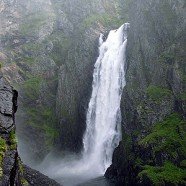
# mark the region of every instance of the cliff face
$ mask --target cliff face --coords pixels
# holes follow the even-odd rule
[[[41,185],[48,185],[59,186],[59,184],[38,172],[29,168],[29,167],[23,165],[19,157],[17,150],[17,142],[15,134],[15,113],[17,110],[17,99],[18,95],[17,91],[12,88],[7,81],[3,77],[1,71],[0,73],[0,101],[1,99],[0,106],[0,185],[5,186],[12,186],[16,185],[18,186]]]
[[[32,159],[42,159],[44,155],[54,147],[58,147],[67,150],[78,151],[81,147],[85,121],[85,115],[91,90],[93,66],[97,55],[97,47],[99,35],[102,32],[106,33],[110,29],[117,28],[121,25],[120,12],[120,1],[106,0],[108,1],[100,1],[96,0],[90,1],[73,1],[67,0],[63,1],[53,0],[31,0],[25,1],[23,0],[3,1],[1,3],[0,17],[1,15],[1,25],[0,40],[1,46],[0,51],[0,62],[4,76],[19,92],[19,108],[16,119],[17,123],[17,133],[20,140],[19,145],[20,153],[25,156],[21,157],[27,162]]]
[[[18,182],[18,154],[16,149],[15,132],[14,113],[16,112],[17,108],[17,92],[7,85],[6,84],[3,79],[2,74],[0,74],[0,101],[1,99],[0,106],[0,185],[9,185],[9,184],[13,185]]]
[[[134,184],[167,184],[176,183],[183,184],[184,175],[183,164],[185,157],[185,149],[184,145],[185,137],[185,120],[186,115],[185,98],[186,93],[185,80],[186,69],[185,60],[186,58],[184,53],[185,47],[185,2],[180,0],[174,1],[169,0],[163,1],[151,1],[142,0],[138,1],[130,1],[129,18],[131,26],[128,36],[127,61],[126,74],[127,85],[124,90],[121,106],[123,119],[122,123],[123,131],[123,139],[119,146],[115,151],[113,159],[113,164],[107,171],[106,176],[113,179],[119,178],[119,181],[123,182],[129,185]],[[175,176],[180,170],[179,178]],[[161,169],[160,173],[155,172]],[[170,177],[175,177],[173,181]]]
[[[48,151],[53,143],[55,134],[57,133],[55,129],[56,122],[55,115],[55,97],[57,86],[56,74],[58,68],[54,61],[49,56],[51,49],[52,51],[53,44],[49,41],[44,40],[52,33],[54,21],[54,16],[50,1],[19,1],[2,1],[1,4],[1,13],[0,11],[2,25],[0,38],[1,48],[0,58],[2,72],[7,81],[13,85],[20,92],[19,101],[20,108],[16,118],[18,124],[17,127],[17,131],[20,141],[19,146],[23,155],[26,150],[30,156],[35,155],[39,157]],[[37,138],[38,142],[31,140]],[[27,149],[29,145],[31,149]]]
[[[60,67],[58,79],[58,86],[56,110],[59,121],[59,125],[61,129],[60,141],[63,148],[69,150],[77,151],[81,148],[82,142],[82,138],[85,126],[85,117],[86,111],[90,96],[92,83],[93,66],[98,55],[97,52],[98,40],[100,33],[104,33],[111,29],[111,27],[117,27],[119,20],[115,6],[117,2],[107,1],[89,1],[85,2],[80,0],[78,1],[65,1],[60,4],[58,2],[58,11],[62,15],[58,15],[58,28],[57,32],[59,33],[63,31],[68,34],[71,39],[68,40],[71,41],[70,46],[65,54],[66,56],[61,67]],[[64,24],[62,27],[60,21],[63,21],[65,15],[66,19],[64,20],[69,23],[67,29]],[[112,21],[115,19],[117,21],[113,24]]]

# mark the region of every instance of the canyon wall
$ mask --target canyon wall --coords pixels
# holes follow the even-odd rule
[[[141,0],[139,1],[131,1],[129,11],[129,18],[131,26],[128,36],[127,59],[126,76],[127,84],[124,90],[121,104],[123,120],[122,122],[123,132],[123,139],[119,146],[114,153],[113,163],[106,173],[107,177],[121,181],[128,185],[137,184],[147,185],[154,184],[184,184],[185,138],[186,96],[185,77],[186,73],[185,54],[185,2],[180,0],[152,1]],[[180,172],[179,177],[175,175]]]

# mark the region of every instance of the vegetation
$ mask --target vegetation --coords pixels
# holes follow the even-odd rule
[[[152,182],[155,185],[160,185],[171,184],[175,185],[182,184],[186,184],[186,180],[185,182],[186,176],[186,170],[184,170],[176,166],[172,163],[167,161],[167,163],[166,161],[162,167],[153,166],[149,166],[149,165],[144,166],[144,170],[141,172],[140,172],[138,176],[142,178],[143,176],[147,176]]]
[[[31,15],[27,16],[27,18],[20,26],[19,31],[20,29],[21,34],[25,35],[30,34],[32,35],[33,34],[37,31],[39,30],[39,28],[47,23],[49,17],[50,16],[42,12],[36,12],[38,13],[30,14]]]
[[[164,98],[172,96],[171,95],[171,91],[168,89],[156,86],[151,85],[147,88],[146,92],[148,97],[154,101],[162,101]]]
[[[1,177],[3,173],[2,170],[2,163],[4,155],[5,152],[7,148],[6,142],[1,136],[0,139],[0,175]]]
[[[41,77],[37,76],[39,77],[33,77],[25,81],[23,85],[25,95],[26,99],[30,101],[31,102],[37,99],[35,98],[38,98],[39,94],[39,90],[41,81]]]
[[[182,184],[186,184],[185,180],[186,178],[186,170],[183,169],[185,165],[186,151],[186,122],[182,119],[180,115],[176,113],[174,113],[161,122],[157,123],[149,135],[148,135],[139,142],[139,145],[145,147],[143,148],[151,147],[154,158],[156,160],[156,154],[160,153],[166,154],[166,159],[170,161],[163,161],[163,166],[157,166],[157,164],[153,166],[148,164],[144,165],[144,160],[142,164],[142,168],[143,170],[139,173],[139,177],[147,176],[155,185],[163,185],[166,183],[170,183],[174,185]]]
[[[15,132],[13,129],[10,133],[10,138],[9,136],[10,144],[10,149],[12,150],[16,149],[17,145],[17,139],[15,133]]]
[[[45,137],[45,142],[47,146],[47,147],[51,147],[53,144],[55,140],[59,135],[59,131],[57,130],[56,123],[57,123],[54,111],[50,108],[42,107],[44,106],[40,106],[36,108],[28,108],[26,111],[27,114],[29,119],[28,120],[27,124],[41,131]]]
[[[152,145],[154,153],[157,152],[165,152],[169,154],[172,158],[176,158],[178,155],[182,156],[186,155],[186,122],[182,120],[178,113],[174,113],[163,121],[161,122],[156,124],[152,131],[152,132],[139,142],[140,145],[147,146]]]
[[[184,92],[180,94],[179,97],[181,100],[186,101],[186,92]]]
[[[115,25],[115,27],[118,27],[122,25],[125,21],[121,19],[117,18],[119,17],[114,17],[106,13],[104,14],[93,14],[93,15],[86,18],[83,22],[81,26],[81,29],[84,30],[87,28],[88,28],[92,25],[96,23],[100,23],[99,22],[103,24],[103,25],[108,27],[109,25],[113,25],[111,26]]]

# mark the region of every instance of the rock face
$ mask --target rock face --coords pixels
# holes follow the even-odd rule
[[[167,163],[176,170],[184,171],[180,167],[181,162],[186,158],[184,154],[185,152],[184,147],[181,145],[184,140],[185,130],[183,126],[185,126],[185,98],[186,92],[185,81],[186,67],[185,63],[186,57],[184,53],[185,37],[185,2],[181,0],[171,1],[173,0],[157,1],[142,0],[138,1],[131,1],[129,11],[129,19],[131,26],[128,37],[127,60],[126,76],[127,84],[124,90],[121,106],[123,119],[122,123],[123,139],[119,146],[114,152],[113,163],[106,173],[106,177],[117,180],[128,185],[135,185],[140,184],[144,185],[159,184],[183,184],[184,176],[180,173],[180,179],[171,180],[167,175],[166,179],[163,174],[170,175],[173,172],[172,176],[175,177],[176,171],[174,173],[173,168],[167,169]],[[162,174],[155,172],[159,168],[162,172]],[[177,130],[173,127],[177,126]],[[170,136],[171,132],[174,136]],[[180,136],[177,139],[175,136]]]
[[[19,148],[23,160],[28,163],[32,164],[31,160],[41,160],[53,147],[65,150],[74,151],[80,151],[82,144],[82,137],[85,126],[85,116],[91,90],[93,66],[97,56],[97,45],[100,32],[107,33],[108,30],[119,27],[124,22],[120,18],[120,13],[119,0],[115,1],[111,0],[101,1],[96,0],[90,1],[78,0],[74,1],[68,0],[63,1],[49,0],[46,1],[42,0],[20,0],[16,1],[8,0],[3,0],[0,13],[2,26],[0,34],[0,41],[1,45],[0,52],[0,61],[3,73],[7,80],[16,87],[19,92],[19,108],[16,119],[17,123],[17,133],[19,140]],[[26,148],[29,144],[30,148]]]
[[[81,0],[76,1],[63,1],[57,3],[58,6],[56,12],[58,12],[57,19],[57,32],[66,34],[66,36],[70,42],[70,46],[67,52],[64,53],[66,57],[64,59],[59,71],[58,82],[56,110],[60,128],[60,142],[63,149],[78,152],[82,146],[82,138],[85,127],[85,116],[91,92],[93,68],[95,62],[98,55],[98,40],[100,33],[105,33],[113,27],[118,27],[114,21],[112,24],[112,19],[119,20],[117,17],[118,15],[115,6],[118,2],[110,1],[100,1],[94,0],[85,2]],[[54,0],[54,6],[56,3]]]
[[[15,113],[17,109],[17,98],[18,94],[17,91],[12,88],[2,76],[2,72],[0,75],[0,101],[1,99],[0,106],[0,185],[5,186],[11,186],[15,185],[19,186],[40,185],[48,185],[59,186],[59,184],[40,173],[34,170],[33,170],[26,166],[23,166],[19,157],[17,150],[17,143],[15,135]]]
[[[14,138],[15,136],[13,135],[15,131],[14,114],[16,112],[17,108],[17,91],[13,90],[12,87],[8,86],[5,82],[2,76],[2,74],[0,71],[0,124],[0,185],[13,185],[17,183],[18,181],[18,164],[17,166],[18,160],[18,154],[16,148],[15,140]]]

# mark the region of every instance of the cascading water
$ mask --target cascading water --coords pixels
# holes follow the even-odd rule
[[[104,43],[103,39],[103,35],[101,35],[99,41],[100,45],[99,52],[99,56],[96,62],[95,67],[93,78],[92,94],[89,105],[86,122],[87,126],[83,141],[84,145],[84,153],[83,155],[85,160],[87,159],[90,165],[91,169],[96,169],[93,171],[98,171],[103,174],[106,170],[111,164],[113,151],[119,143],[121,139],[121,129],[120,125],[121,121],[120,106],[121,96],[123,88],[125,85],[125,73],[124,69],[125,61],[125,52],[127,41],[127,35],[126,30],[129,24],[124,24],[117,30],[112,30],[109,34],[107,39]]]
[[[90,179],[100,177],[98,176],[103,176],[107,168],[111,165],[113,152],[121,139],[121,123],[120,104],[123,87],[126,85],[124,68],[125,64],[125,53],[127,42],[127,30],[130,23],[126,23],[117,30],[111,30],[106,41],[103,40],[104,35],[100,34],[99,45],[99,56],[96,62],[93,77],[92,93],[86,119],[86,125],[87,125],[83,140],[84,147],[81,158],[68,157],[58,161],[55,158],[55,164],[48,165],[50,158],[47,158],[43,164],[46,165],[41,171],[56,180],[63,183],[65,185],[75,185],[79,183],[82,183]]]

